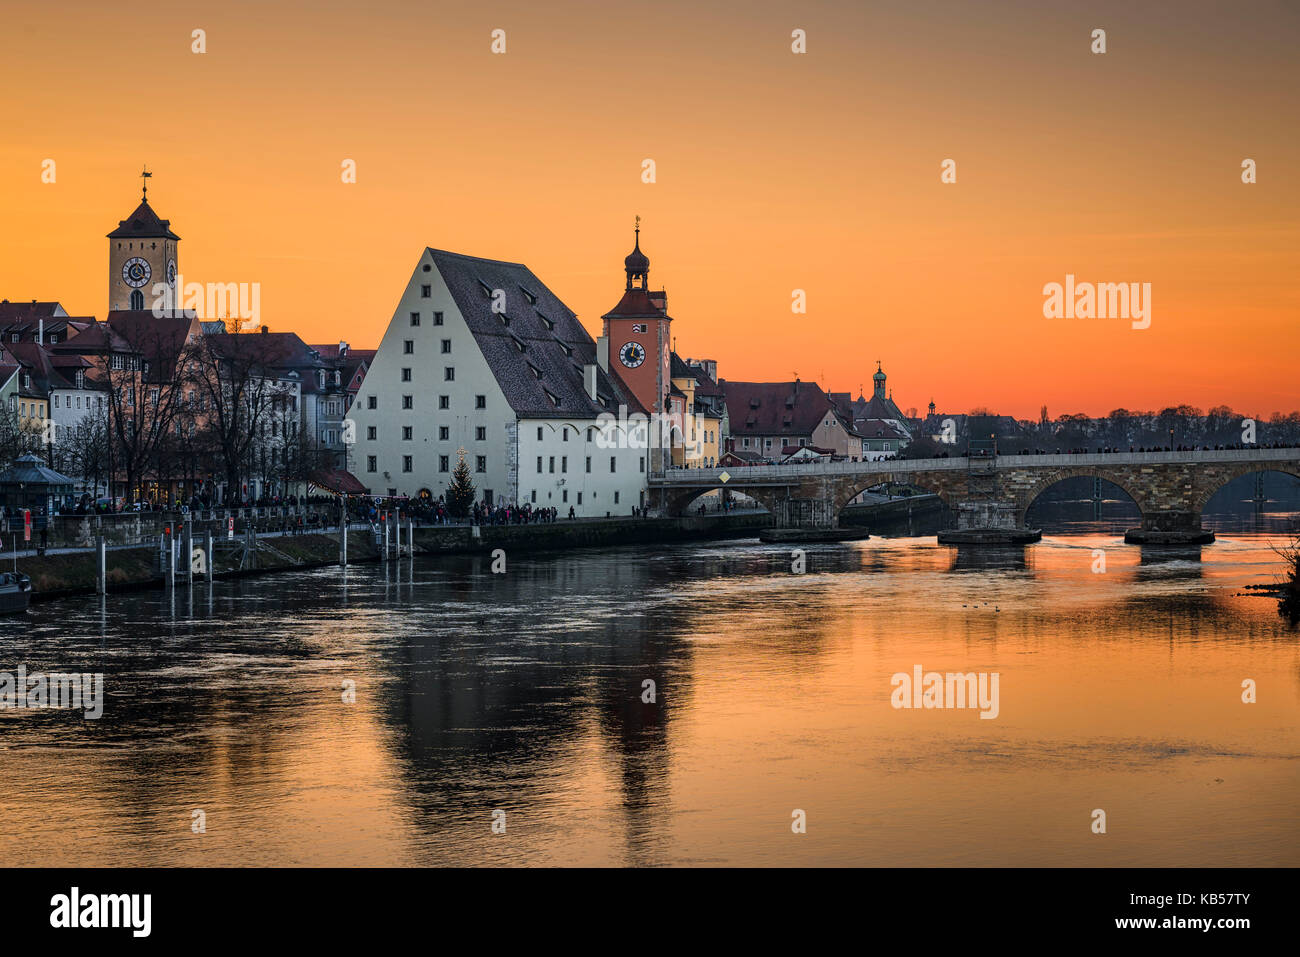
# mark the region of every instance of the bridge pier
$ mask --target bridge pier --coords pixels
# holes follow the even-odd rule
[[[957,528],[940,530],[937,537],[939,544],[956,545],[1028,544],[1041,540],[1041,530],[1028,528],[1023,525],[1019,509],[1013,504],[991,501],[967,501],[956,504]]]
[[[1125,542],[1129,544],[1150,545],[1175,545],[1208,544],[1215,542],[1214,532],[1201,527],[1201,513],[1185,510],[1143,511],[1141,528],[1128,529],[1125,534]]]
[[[834,502],[825,497],[811,498],[782,497],[765,503],[774,516],[774,525],[778,528],[836,528],[838,524],[838,513],[834,506]]]

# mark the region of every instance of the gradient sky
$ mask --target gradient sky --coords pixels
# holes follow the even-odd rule
[[[187,280],[262,283],[263,322],[313,341],[376,345],[424,246],[527,263],[598,335],[601,315],[618,301],[634,215],[641,214],[652,285],[667,289],[679,353],[717,359],[723,378],[814,379],[833,390],[857,390],[882,359],[899,406],[962,411],[981,405],[1018,416],[1150,408],[1227,403],[1250,415],[1299,408],[1300,274],[1300,3],[855,2],[609,3],[259,2],[40,5],[5,1],[0,53],[8,81],[0,86],[0,297],[58,299],[73,313],[105,316],[108,232],[137,204],[142,163],[152,169],[151,202],[182,237],[180,264]],[[1042,287],[1070,272],[1083,281],[1152,283],[1152,327],[1134,331],[1125,320],[1045,320]],[[808,315],[791,315],[791,290],[807,290]],[[1090,32],[1106,28],[1108,53],[1090,53]],[[1258,162],[1258,184],[1240,183],[1241,161]],[[957,184],[939,183],[944,158],[957,160]],[[506,30],[507,54],[489,52],[492,29]],[[807,30],[807,54],[790,52],[792,29]],[[207,30],[207,53],[190,52],[193,29]],[[357,161],[358,183],[342,184],[340,163]],[[658,182],[641,183],[642,159],[656,160]],[[57,183],[40,181],[45,158],[57,161]]]

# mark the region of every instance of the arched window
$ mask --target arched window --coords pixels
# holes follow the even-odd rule
[[[137,289],[132,291],[130,299],[130,308],[136,311],[140,311],[144,310],[144,298],[143,293]]]

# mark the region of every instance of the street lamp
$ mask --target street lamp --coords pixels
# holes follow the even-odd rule
[[[1169,446],[1169,450],[1172,452],[1174,449],[1174,429],[1172,426],[1169,430],[1170,441]]]

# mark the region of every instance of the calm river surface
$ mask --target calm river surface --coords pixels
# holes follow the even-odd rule
[[[466,556],[278,575],[180,592],[174,609],[154,592],[36,605],[26,621],[0,622],[0,670],[104,672],[107,704],[98,722],[66,712],[0,710],[0,864],[13,865],[835,864],[840,865],[1300,865],[1300,638],[1278,617],[1275,600],[1237,594],[1280,573],[1280,529],[1242,523],[1205,549],[1160,556],[1127,545],[1100,520],[1021,551],[959,552],[921,536],[807,548],[807,573],[791,574],[791,550],[750,541],[509,556],[506,575],[494,575],[486,558]],[[990,721],[973,710],[894,710],[890,677],[914,669],[999,673],[1000,714]],[[1242,704],[1242,679],[1258,682],[1258,704]],[[1092,811],[1106,810],[1107,834],[1091,833]],[[793,810],[807,812],[807,834],[791,833]],[[644,680],[656,682],[657,704],[641,702]],[[505,811],[506,833],[492,833],[493,811]],[[194,810],[205,812],[206,833],[192,832]]]

